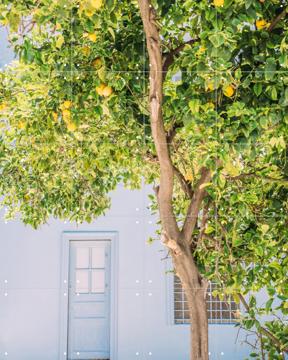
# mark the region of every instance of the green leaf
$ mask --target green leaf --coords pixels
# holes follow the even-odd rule
[[[200,104],[201,104],[199,99],[193,99],[189,101],[189,105],[190,111],[193,113],[191,114],[195,114],[199,113],[200,108]]]
[[[265,71],[264,69],[265,79],[268,80],[272,80],[274,77],[276,70],[276,62],[274,58],[268,58],[265,65]]]
[[[262,85],[261,83],[258,83],[254,84],[253,88],[254,92],[256,95],[257,96],[259,96],[262,92]]]
[[[223,45],[225,41],[225,37],[224,36],[221,32],[218,32],[214,34],[210,36],[209,35],[209,39],[215,48],[217,48]]]

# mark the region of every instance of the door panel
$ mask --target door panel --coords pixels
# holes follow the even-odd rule
[[[110,359],[110,337],[109,339],[110,327],[109,311],[110,303],[110,241],[100,241],[70,241],[70,251],[69,255],[70,261],[69,288],[69,316],[68,339],[68,360]]]

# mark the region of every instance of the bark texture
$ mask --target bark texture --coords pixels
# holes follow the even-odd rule
[[[188,193],[191,200],[183,227],[180,231],[173,209],[173,195],[175,168],[172,162],[170,154],[168,141],[169,137],[164,127],[162,108],[163,96],[163,78],[167,72],[167,68],[163,69],[164,64],[161,46],[161,41],[156,19],[156,13],[149,0],[138,0],[140,11],[145,33],[150,65],[150,76],[149,101],[151,126],[152,134],[156,149],[160,170],[160,184],[157,190],[157,197],[162,228],[162,242],[169,250],[172,257],[175,270],[180,279],[185,291],[189,306],[191,322],[191,360],[208,360],[208,327],[206,305],[205,297],[206,299],[207,282],[200,275],[194,260],[191,248],[191,238],[196,224],[199,211],[205,195],[205,189],[204,184],[210,181],[211,177],[210,171],[204,167],[201,171],[201,177],[193,193]],[[177,177],[183,179],[180,174],[176,172]]]

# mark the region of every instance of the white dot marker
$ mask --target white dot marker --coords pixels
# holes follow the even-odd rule
[[[138,211],[140,210],[137,206],[135,210]]]
[[[80,354],[79,352],[76,353],[78,357]]]
[[[65,352],[62,354],[65,356],[68,354]]]
[[[8,295],[7,291],[5,294],[4,292],[4,296],[7,297]]]
[[[152,280],[150,280],[147,282],[151,284],[152,282]]]
[[[208,354],[210,357],[211,353],[211,352],[209,352]]]
[[[9,280],[4,280],[4,284],[5,282],[7,285],[8,281]]]
[[[135,355],[138,356],[139,356],[139,352],[136,352]]]
[[[141,294],[137,293],[134,295],[138,296]]]
[[[152,296],[152,293],[148,293],[148,296]]]
[[[8,352],[5,352],[4,355],[7,356],[8,356]]]
[[[222,357],[224,354],[224,352],[221,352]]]
[[[152,356],[152,352],[149,352],[148,355],[151,356]]]
[[[136,222],[136,224],[139,224],[140,223],[137,219]]]
[[[136,280],[136,283],[140,283],[140,281],[138,280]]]
[[[67,296],[67,293],[64,293],[64,296]]]

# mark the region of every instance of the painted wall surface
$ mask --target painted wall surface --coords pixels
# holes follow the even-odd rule
[[[118,325],[118,360],[149,359],[181,360],[188,359],[189,339],[189,328],[185,325],[173,325],[171,307],[172,294],[169,290],[170,276],[165,273],[170,267],[163,259],[166,253],[158,240],[151,245],[147,243],[148,236],[153,236],[156,230],[155,219],[149,214],[147,191],[130,191],[120,187],[112,196],[112,206],[109,212],[92,224],[77,225],[53,220],[38,230],[25,226],[19,221],[11,221],[6,224],[2,219],[0,226],[0,359],[23,360],[56,360],[65,358],[59,346],[60,328],[60,304],[63,293],[61,289],[61,261],[62,235],[64,231],[116,231],[118,235],[119,268],[118,273]],[[210,325],[210,345],[211,359],[244,359],[248,349],[235,342],[238,330],[230,325]]]
[[[12,61],[14,57],[13,53],[9,47],[8,45],[7,38],[7,31],[5,28],[1,27],[0,28],[0,69],[4,67],[4,65],[8,64]]]

